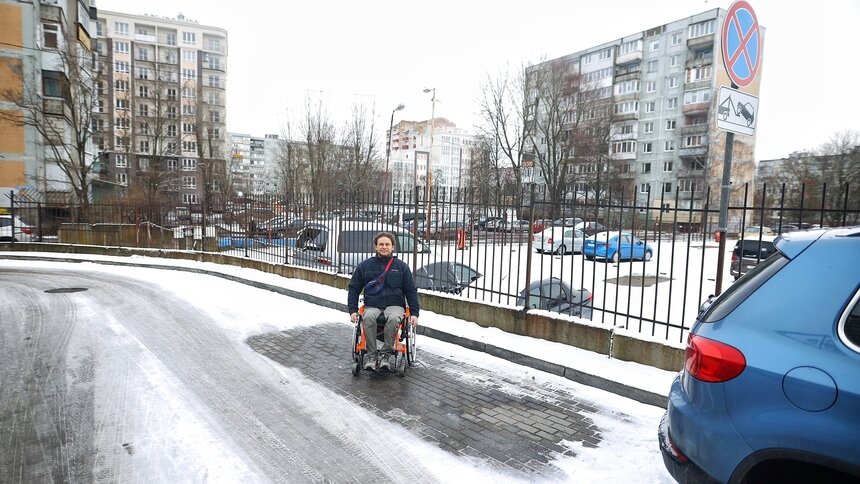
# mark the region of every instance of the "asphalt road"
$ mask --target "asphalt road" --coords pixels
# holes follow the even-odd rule
[[[0,458],[0,483],[10,482],[438,482],[440,462],[424,459],[421,445],[395,445],[407,438],[460,459],[468,459],[517,481],[570,479],[552,460],[575,452],[558,444],[563,441],[594,447],[601,443],[601,429],[589,417],[598,410],[588,401],[429,353],[422,354],[421,364],[406,377],[352,376],[344,347],[331,341],[348,341],[350,330],[343,322],[256,335],[240,342],[188,301],[141,280],[86,269],[0,269]]]

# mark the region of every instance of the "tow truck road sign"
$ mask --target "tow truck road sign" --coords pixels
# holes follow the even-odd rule
[[[717,128],[739,134],[754,135],[758,113],[759,99],[755,96],[722,85],[719,92],[717,108]]]

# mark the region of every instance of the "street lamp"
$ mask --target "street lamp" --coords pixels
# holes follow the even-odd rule
[[[429,153],[427,161],[426,175],[425,192],[426,203],[425,224],[426,239],[429,240],[430,236],[431,190],[432,181],[431,164],[433,149],[433,133],[435,122],[436,87],[432,88],[426,88],[422,91],[425,93],[432,93],[432,99],[430,133],[430,142]]]
[[[392,149],[393,123],[394,113],[402,110],[405,108],[405,104],[400,103],[392,110],[390,123],[389,136],[389,144],[387,152],[385,169],[384,184],[384,188],[386,192],[385,198],[387,203],[390,191],[389,184],[389,166],[390,156]]]

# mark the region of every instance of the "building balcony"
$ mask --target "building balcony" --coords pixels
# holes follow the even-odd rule
[[[632,152],[614,153],[611,155],[613,160],[635,160],[636,158],[637,153],[634,151]]]
[[[622,72],[616,73],[614,78],[614,82],[617,83],[624,82],[630,80],[641,80],[642,76],[641,73],[641,69],[633,69]]]
[[[681,128],[681,133],[683,136],[700,134],[704,134],[708,133],[709,128],[709,124],[695,124],[697,125],[683,126]]]
[[[204,45],[201,50],[205,52],[211,52],[215,53],[224,54],[226,53],[226,50],[224,46],[218,45],[210,45],[204,41]]]
[[[686,114],[704,113],[709,111],[710,106],[710,102],[700,102],[702,103],[688,104],[683,105],[683,113]]]
[[[685,91],[690,91],[699,89],[710,88],[712,80],[710,79],[704,79],[702,80],[685,83],[684,87]]]
[[[643,57],[643,53],[642,50],[638,50],[620,55],[616,59],[616,65],[621,65],[637,61],[641,61]]]
[[[708,151],[708,146],[694,146],[692,147],[683,147],[678,150],[679,157],[701,157],[707,155]]]
[[[613,122],[618,122],[634,120],[638,120],[639,116],[639,112],[630,112],[632,113],[613,114],[611,118]]]
[[[215,64],[207,63],[202,65],[202,68],[208,70],[212,70],[220,72],[225,72],[226,70],[226,65],[222,64]]]
[[[687,40],[687,44],[690,49],[697,50],[702,47],[714,45],[715,34],[714,33],[702,36],[693,38]]]
[[[157,43],[157,38],[155,35],[135,34],[134,39],[137,42],[151,43],[153,44]]]
[[[709,55],[707,56],[697,56],[690,58],[686,61],[685,66],[687,69],[691,68],[704,66],[713,64],[713,55]]]

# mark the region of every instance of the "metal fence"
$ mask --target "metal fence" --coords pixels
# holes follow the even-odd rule
[[[532,187],[510,198],[497,197],[492,204],[472,190],[436,190],[429,199],[419,192],[396,198],[387,193],[368,193],[360,199],[331,197],[288,200],[262,196],[238,198],[218,206],[139,204],[121,200],[87,204],[47,204],[9,194],[15,240],[217,252],[275,263],[308,266],[324,271],[348,273],[355,261],[349,258],[349,241],[318,238],[319,230],[369,232],[388,230],[414,234],[421,242],[399,239],[401,246],[415,245],[399,255],[437,291],[448,292],[451,297],[513,307],[543,308],[572,315],[581,314],[583,303],[590,304],[592,323],[623,328],[649,338],[674,344],[682,343],[702,301],[715,291],[719,245],[715,240],[720,205],[710,192],[666,193],[657,198],[637,193],[608,193],[599,200],[573,194],[561,202],[550,202],[542,192]],[[765,237],[794,230],[860,224],[860,200],[852,200],[848,185],[828,193],[826,186],[814,196],[805,190],[781,188],[761,187],[762,196],[753,198],[751,186],[735,192],[741,204],[730,204],[724,279],[731,280],[731,252],[737,240]],[[577,251],[576,242],[561,252],[558,241],[541,253],[542,230],[576,223],[579,219],[590,224],[582,227],[588,231],[604,228],[612,235],[627,233],[643,242],[651,260],[614,261],[594,259]],[[448,272],[421,271],[435,263],[443,263]],[[590,299],[580,302],[577,289],[587,289]],[[744,231],[749,226],[764,227],[754,232]],[[532,287],[543,282],[542,291]]]

